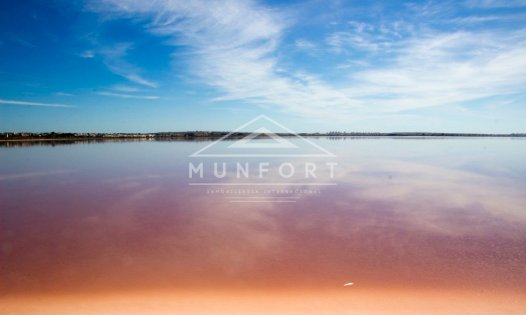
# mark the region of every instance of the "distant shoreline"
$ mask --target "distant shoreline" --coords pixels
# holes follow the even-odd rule
[[[25,132],[7,133],[0,133],[0,141],[4,142],[21,141],[67,141],[106,140],[188,140],[227,139],[238,139],[243,138],[251,134],[247,132],[199,131],[189,131],[185,132],[169,132],[147,133],[58,133],[54,132],[48,133],[29,133]],[[275,133],[281,137],[293,137],[298,136],[307,137],[351,138],[368,137],[526,137],[526,133],[498,134],[468,133],[452,133],[430,132],[390,132],[386,133],[366,132],[330,132],[326,133],[301,133],[297,134],[287,133]],[[255,138],[269,138],[266,134],[261,134]]]

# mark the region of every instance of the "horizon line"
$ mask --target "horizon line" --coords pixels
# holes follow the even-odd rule
[[[201,133],[212,134],[224,134],[228,133],[237,134],[249,134],[256,133],[256,131],[243,131],[209,130],[185,130],[181,131],[163,131],[141,132],[115,131],[110,132],[108,131],[33,131],[0,131],[0,135],[12,134],[17,135],[23,134],[40,135],[48,135],[52,134],[59,135],[111,135],[119,134],[126,135],[153,135],[176,134],[197,134]],[[314,131],[310,131],[306,132],[285,132],[273,132],[273,134],[282,135],[328,135],[335,136],[353,134],[465,134],[469,135],[473,134],[484,135],[526,135],[526,131],[520,132],[507,132],[499,133],[477,132],[436,131],[330,131],[326,132]]]

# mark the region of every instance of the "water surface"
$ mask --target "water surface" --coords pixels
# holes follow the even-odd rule
[[[172,314],[178,310],[185,314],[252,313],[280,313],[419,314],[434,311],[451,314],[525,314],[526,308],[526,140],[512,138],[468,138],[410,139],[390,138],[332,139],[320,138],[313,141],[335,154],[332,158],[314,158],[318,166],[328,161],[338,163],[332,179],[325,168],[317,169],[317,179],[292,180],[285,186],[275,172],[281,163],[291,162],[300,176],[303,165],[313,158],[253,158],[246,160],[255,165],[263,160],[270,162],[268,176],[240,181],[234,177],[235,169],[229,169],[226,179],[188,179],[188,163],[200,161],[211,170],[211,160],[189,158],[208,142],[157,142],[153,141],[14,146],[0,148],[0,252],[1,258],[0,309],[13,314],[39,313],[44,314],[71,313],[80,302],[86,314],[105,313]],[[188,185],[197,182],[250,183],[270,183],[265,186],[238,185],[224,186]],[[332,184],[310,187],[307,182]]]

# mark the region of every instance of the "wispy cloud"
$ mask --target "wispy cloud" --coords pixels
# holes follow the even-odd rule
[[[74,95],[70,93],[60,92],[55,92],[57,93],[53,93],[57,96],[72,96]]]
[[[452,20],[453,5],[429,1],[419,6],[408,6],[407,19],[400,18],[373,20],[368,22],[350,21],[325,37],[325,42],[319,43],[297,40],[294,44],[297,48],[310,49],[315,45],[324,46],[327,52],[349,57],[350,61],[334,66],[337,74],[347,79],[339,82],[323,80],[321,76],[305,72],[300,65],[283,62],[279,57],[283,52],[281,44],[287,30],[286,13],[274,11],[255,2],[235,0],[220,2],[196,1],[176,1],[100,0],[92,2],[92,9],[117,18],[140,18],[147,21],[146,29],[153,34],[169,39],[167,43],[174,46],[186,45],[192,53],[184,55],[194,75],[221,92],[216,101],[239,100],[265,106],[274,106],[293,113],[315,117],[346,117],[350,115],[386,113],[467,102],[491,97],[511,95],[522,92],[526,82],[526,36],[525,29],[516,27],[514,31],[497,28],[483,31],[479,29],[452,29],[449,24],[457,23]],[[109,63],[110,69],[136,83],[146,85],[142,80],[129,76],[135,71],[121,71],[130,68],[125,62]],[[130,46],[120,46],[110,50],[108,60],[121,60]],[[478,1],[478,6],[498,5],[489,1]],[[493,19],[495,17],[471,16],[473,20]],[[442,27],[436,28],[434,23],[442,23]],[[513,1],[516,6],[523,1]],[[182,57],[174,53],[174,58]]]
[[[526,59],[520,57],[526,55],[526,33],[522,30],[512,32],[463,31],[449,33],[437,32],[425,33],[415,37],[410,37],[389,46],[390,54],[382,55],[384,64],[348,74],[355,84],[346,89],[346,94],[353,98],[365,101],[376,111],[396,111],[442,105],[461,104],[465,102],[491,97],[516,94],[521,92],[526,84]]]
[[[120,43],[110,47],[101,48],[100,52],[103,57],[104,62],[110,71],[128,80],[137,84],[152,88],[156,88],[158,86],[155,82],[148,80],[144,78],[139,74],[140,70],[135,66],[126,61],[126,56],[132,47],[131,43]]]
[[[7,104],[19,106],[28,106],[49,107],[68,108],[77,107],[74,105],[60,104],[52,103],[32,102],[24,101],[8,100],[0,99],[0,104]]]
[[[460,17],[451,19],[448,21],[463,26],[468,26],[476,24],[490,23],[495,22],[503,23],[507,22],[526,21],[526,14],[502,14],[500,15],[494,15],[474,16]]]
[[[15,42],[23,46],[30,48],[36,48],[37,46],[29,41],[24,39],[17,35],[13,34],[12,37]]]
[[[394,21],[389,23],[385,22],[379,25],[356,21],[348,21],[346,27],[332,33],[327,36],[325,41],[328,46],[330,51],[337,53],[348,53],[355,54],[358,52],[365,52],[386,55],[394,49],[405,45],[403,39],[413,35],[413,27],[407,23],[399,21]],[[359,59],[367,59],[363,57]]]
[[[140,91],[140,89],[136,87],[127,85],[115,85],[110,88],[110,89],[121,92],[136,92]]]
[[[294,44],[297,48],[303,50],[311,50],[316,49],[317,46],[312,42],[304,39],[297,39]]]
[[[490,8],[503,8],[522,7],[526,7],[526,0],[467,0],[466,3],[467,6],[475,7]]]
[[[86,50],[82,52],[78,55],[83,58],[90,59],[95,57],[95,52],[92,50]]]
[[[159,96],[143,95],[123,94],[123,93],[103,92],[98,92],[97,94],[104,96],[108,96],[115,97],[133,99],[140,99],[153,100],[161,98]]]
[[[119,17],[127,16],[131,17],[140,16],[149,18],[148,31],[164,37],[171,37],[174,45],[187,45],[193,52],[188,61],[194,74],[223,93],[215,100],[243,100],[262,105],[273,105],[299,113],[313,113],[332,108],[334,113],[339,108],[356,106],[355,102],[340,91],[331,87],[315,77],[296,70],[284,71],[275,55],[285,28],[285,17],[277,12],[250,1],[231,1],[219,2],[197,1],[160,1],[150,2],[127,0],[122,1],[110,0],[92,1],[92,9]]]

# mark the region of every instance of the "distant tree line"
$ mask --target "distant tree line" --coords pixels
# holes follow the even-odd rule
[[[239,139],[252,134],[247,132],[209,131],[185,131],[183,132],[168,132],[146,133],[75,133],[53,132],[43,133],[21,132],[8,132],[0,133],[0,141],[21,140],[78,140],[101,139],[149,139],[153,140],[174,139],[205,139],[210,138],[215,139],[219,138],[232,139]],[[477,133],[455,133],[433,132],[389,132],[385,133],[377,132],[348,132],[332,131],[325,133],[300,133],[299,135],[305,137],[406,137],[526,137],[526,133],[497,134]],[[297,135],[290,133],[276,133],[276,135],[283,137],[291,137]],[[273,135],[259,134],[254,138],[268,138]]]

